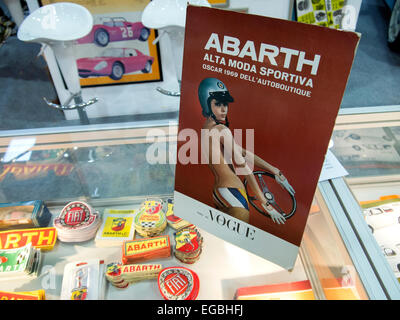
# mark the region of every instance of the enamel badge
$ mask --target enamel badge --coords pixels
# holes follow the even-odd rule
[[[199,290],[199,279],[196,273],[189,269],[182,267],[171,267],[163,269],[159,274],[158,279],[158,284],[160,292],[164,299],[169,300],[194,300],[197,298]]]

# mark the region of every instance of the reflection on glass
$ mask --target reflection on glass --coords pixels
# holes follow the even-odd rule
[[[301,247],[306,260],[310,261],[310,267],[315,276],[314,279],[314,289],[321,299],[334,300],[363,300],[368,298],[360,279],[339,233],[331,217],[322,197],[317,193],[308,220]]]
[[[8,146],[7,150],[4,155],[0,158],[1,162],[5,163],[19,161],[29,161],[32,152],[29,150],[35,145],[36,139],[34,138],[16,138],[11,140]]]
[[[35,199],[49,201],[62,202],[66,199],[72,199],[82,197],[88,199],[114,199],[156,194],[172,194],[174,185],[173,165],[168,163],[149,163],[146,158],[147,149],[153,144],[147,143],[142,139],[139,144],[134,137],[127,141],[125,137],[107,139],[104,133],[95,133],[96,139],[87,142],[84,133],[78,133],[78,141],[71,142],[69,135],[42,136],[36,144],[23,144],[23,150],[20,142],[17,146],[12,139],[0,148],[0,184],[1,188],[0,197],[0,202],[25,201]],[[17,156],[18,161],[3,161]],[[21,158],[22,153],[31,155]],[[169,149],[169,143],[165,143],[167,150]]]
[[[332,138],[334,144],[331,150],[350,174],[350,178],[379,176],[386,175],[394,175],[399,173],[400,163],[400,127],[387,127],[385,128],[378,127],[374,128],[355,129],[334,131]]]
[[[396,278],[400,280],[400,195],[393,195],[391,196],[383,196],[376,200],[365,201],[361,201],[360,204],[363,209],[364,218],[375,239],[379,245]]]

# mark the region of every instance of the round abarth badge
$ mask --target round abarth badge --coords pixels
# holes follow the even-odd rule
[[[92,210],[90,206],[84,202],[78,201],[68,203],[64,208],[63,208],[59,217],[59,222],[62,226],[69,227],[78,227],[83,225],[89,222],[91,215]]]
[[[182,267],[169,267],[164,269],[159,273],[158,278],[158,284],[160,292],[164,299],[169,300],[196,300],[199,290],[199,279],[196,273],[195,273],[189,269]]]

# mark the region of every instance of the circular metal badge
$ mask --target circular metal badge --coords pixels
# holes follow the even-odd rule
[[[161,293],[165,300],[186,300],[195,299],[197,295],[198,289],[198,277],[190,270],[186,268],[182,267],[171,267],[163,269],[159,274],[158,277],[158,285]]]

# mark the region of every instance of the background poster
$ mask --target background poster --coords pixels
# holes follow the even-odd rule
[[[117,1],[105,0],[75,0],[70,2],[85,6],[92,14],[94,19],[92,32],[88,36],[78,40],[75,49],[80,79],[80,83],[82,87],[112,84],[116,84],[137,82],[158,81],[162,80],[161,64],[158,46],[152,43],[156,37],[156,30],[144,28],[141,22],[142,11],[151,0],[121,0]],[[60,0],[42,0],[42,5],[66,1]],[[103,33],[99,33],[98,29],[104,29]]]
[[[357,34],[295,22],[209,8],[188,6],[186,25],[178,140],[178,156],[175,181],[175,214],[222,238],[289,269],[294,265],[326,152],[359,39]],[[229,104],[228,114],[231,131],[238,129],[254,129],[254,153],[282,171],[295,191],[296,211],[284,224],[274,223],[271,219],[259,213],[250,205],[250,222],[246,224],[217,210],[213,198],[214,177],[208,165],[201,163],[201,155],[198,151],[198,163],[182,163],[179,159],[179,154],[187,151],[188,140],[183,133],[188,128],[195,130],[200,138],[204,120],[198,96],[198,88],[201,81],[208,77],[217,78],[226,85],[235,102]],[[292,206],[292,200],[281,186],[272,181],[269,186],[281,208],[288,212]],[[242,141],[244,148],[247,141]]]

